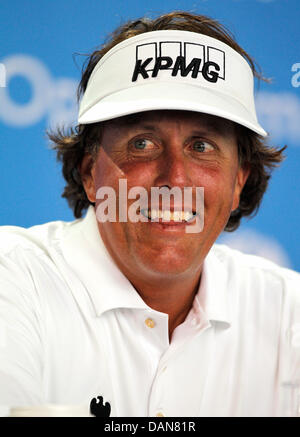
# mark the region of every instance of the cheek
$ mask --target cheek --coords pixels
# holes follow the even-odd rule
[[[126,177],[123,171],[118,167],[104,150],[100,148],[96,162],[92,173],[95,185],[96,191],[100,187],[106,186],[115,187],[118,185],[118,179]]]
[[[157,161],[147,162],[139,162],[127,163],[127,164],[118,166],[114,160],[101,148],[95,165],[93,175],[96,189],[102,186],[118,187],[119,178],[127,178],[128,188],[135,186],[141,186],[146,187],[151,186],[154,176],[157,172],[158,165]]]
[[[196,166],[190,167],[189,173],[193,186],[204,187],[204,199],[205,207],[210,208],[214,207],[219,208],[224,205],[230,207],[235,187],[235,179],[236,169],[232,166],[225,167],[220,165],[206,165],[204,166]]]
[[[220,184],[221,175],[221,171],[218,165],[191,165],[188,170],[190,177],[191,183],[196,187],[204,187],[204,190],[209,193],[215,191]]]
[[[155,175],[157,174],[158,168],[158,162],[154,160],[155,161],[149,162],[142,162],[138,163],[136,162],[132,164],[128,164],[124,167],[122,169],[128,182],[128,188],[135,186],[139,186],[144,187],[150,189],[151,186],[154,186]]]
[[[156,170],[156,164],[154,161],[150,163],[136,163],[128,164],[120,169],[110,158],[105,151],[101,152],[93,170],[93,176],[95,188],[96,208],[104,201],[111,207],[111,211],[115,211],[118,217],[120,205],[123,208],[127,208],[138,199],[137,194],[134,194],[135,198],[128,199],[129,191],[134,187],[140,187],[145,188],[148,193],[153,183],[153,176]],[[107,196],[99,198],[100,192],[97,200],[97,193],[99,189],[104,187],[109,187],[114,190],[115,196],[107,197]],[[112,229],[119,228],[118,221],[117,224],[113,223],[105,223],[103,227]],[[128,223],[123,224],[120,226],[126,228]],[[114,201],[114,205],[111,205],[110,201]],[[127,180],[124,185],[123,180]]]

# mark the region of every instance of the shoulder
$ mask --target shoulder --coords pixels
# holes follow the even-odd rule
[[[45,273],[45,268],[49,271],[54,269],[52,254],[57,250],[59,243],[67,233],[69,228],[78,222],[76,221],[71,222],[55,221],[27,228],[15,226],[0,226],[0,284],[8,284],[22,285],[22,288],[32,288],[36,273]]]
[[[222,244],[215,244],[211,250],[212,255],[216,257],[228,266],[232,265],[239,268],[244,269],[255,272],[264,272],[279,277],[290,279],[300,280],[300,273],[288,268],[283,267],[268,259],[257,255],[247,254],[236,249],[230,248],[229,246]]]
[[[251,285],[257,289],[268,289],[275,293],[288,293],[291,297],[300,300],[300,273],[288,268],[282,267],[275,263],[263,257],[244,253],[238,250],[229,247],[225,245],[215,244],[211,250],[210,256],[219,260],[225,268],[230,276],[239,284],[243,286]]]
[[[52,221],[47,223],[26,228],[17,226],[0,226],[0,254],[7,255],[16,248],[35,251],[37,253],[45,251],[48,247],[61,238],[66,231],[72,224],[77,222]]]
[[[211,262],[219,266],[217,272],[222,270],[227,273],[224,276],[227,290],[226,295],[230,306],[231,312],[237,319],[241,318],[247,321],[254,326],[258,323],[263,323],[268,325],[273,332],[282,333],[288,339],[292,339],[300,336],[299,330],[300,326],[300,274],[290,269],[282,267],[271,261],[262,257],[243,253],[235,249],[230,248],[225,245],[214,245],[209,254]]]

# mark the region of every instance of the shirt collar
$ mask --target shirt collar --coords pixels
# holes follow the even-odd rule
[[[84,219],[81,219],[72,223],[66,233],[61,243],[62,253],[68,264],[75,273],[87,290],[93,303],[95,310],[97,316],[101,316],[106,311],[117,308],[137,308],[150,309],[137,292],[130,282],[123,274],[115,264],[104,244],[100,235],[93,206],[90,206]]]
[[[87,289],[98,316],[111,309],[122,308],[151,309],[142,299],[130,282],[115,264],[103,242],[98,229],[94,207],[90,206],[84,219],[81,219],[71,223],[61,243],[62,252],[68,264],[76,274]],[[199,289],[195,297],[191,311],[198,321],[205,315],[208,320],[218,322],[223,322],[226,326],[230,325],[230,318],[228,300],[228,276],[226,268],[212,248],[204,261]]]
[[[203,266],[199,290],[195,298],[195,306],[204,313],[209,321],[214,322],[219,322],[225,325],[223,326],[228,328],[231,324],[230,299],[230,290],[232,286],[230,283],[230,279],[227,268],[221,258],[217,254],[215,248],[217,246],[213,246],[204,261]]]

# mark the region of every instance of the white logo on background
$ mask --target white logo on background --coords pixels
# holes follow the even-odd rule
[[[272,141],[289,141],[292,145],[299,146],[300,140],[300,125],[299,121],[300,107],[300,100],[298,96],[294,94],[285,92],[278,93],[260,92],[257,97],[256,102],[257,111],[258,113],[260,122],[270,134]]]
[[[13,55],[4,59],[1,65],[5,65],[5,87],[0,88],[0,121],[12,126],[19,127],[26,127],[38,123],[43,117],[47,118],[48,124],[52,125],[64,123],[73,123],[76,119],[76,96],[77,82],[69,78],[53,79],[47,67],[38,59],[28,55]],[[13,100],[10,94],[9,83],[12,78],[18,76],[24,78],[31,85],[32,93],[30,101],[24,104],[21,104]],[[1,68],[0,70],[0,83],[1,81]]]
[[[294,63],[292,66],[291,71],[296,73],[292,76],[291,83],[294,88],[298,88],[300,85],[300,63]]]
[[[6,87],[6,69],[4,64],[0,63],[0,87]]]

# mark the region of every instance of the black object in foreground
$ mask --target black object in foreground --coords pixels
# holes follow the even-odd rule
[[[104,406],[103,401],[103,397],[101,396],[96,397],[98,398],[93,398],[90,404],[90,413],[96,417],[110,417],[111,407],[109,403],[110,402],[106,402]]]

